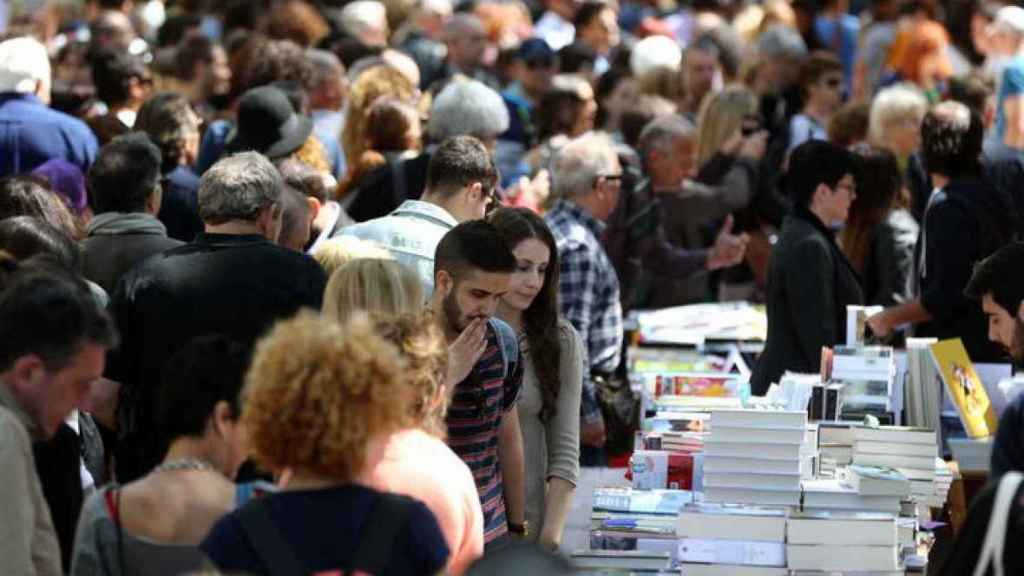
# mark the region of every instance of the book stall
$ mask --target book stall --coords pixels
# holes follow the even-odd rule
[[[954,534],[965,510],[953,511],[953,506],[965,506],[960,473],[987,474],[989,450],[997,421],[995,405],[1006,403],[1021,383],[1004,377],[997,386],[1004,397],[992,400],[959,341],[909,341],[906,351],[863,344],[863,328],[850,324],[847,345],[823,350],[820,374],[787,374],[762,397],[750,396],[744,347],[756,342],[756,308],[744,305],[701,305],[690,310],[675,309],[674,316],[708,329],[696,337],[669,328],[666,314],[638,315],[637,344],[630,348],[627,362],[631,386],[639,398],[641,419],[627,469],[618,471],[622,479],[595,486],[589,512],[589,542],[571,555],[583,573],[759,576],[827,574],[891,575],[926,574],[929,553],[936,541],[937,530],[951,523]],[[735,336],[732,349],[722,345]]]

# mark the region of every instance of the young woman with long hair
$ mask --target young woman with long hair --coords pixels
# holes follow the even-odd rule
[[[559,284],[558,254],[554,238],[542,218],[530,210],[521,208],[501,208],[488,217],[497,228],[517,260],[517,268],[508,291],[499,304],[498,316],[519,332],[524,361],[523,389],[518,405],[526,464],[526,519],[540,544],[550,549],[558,548],[575,489],[579,468],[579,413],[582,390],[583,366],[583,350],[580,338],[569,322],[559,316],[558,298]]]

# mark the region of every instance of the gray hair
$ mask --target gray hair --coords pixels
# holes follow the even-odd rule
[[[453,82],[440,92],[433,103],[427,127],[428,134],[434,141],[439,142],[455,136],[470,135],[485,141],[492,140],[509,128],[509,114],[503,99],[497,92],[477,80],[461,79]]]
[[[330,80],[333,74],[344,75],[345,70],[344,66],[338,57],[333,53],[325,50],[317,49],[308,49],[306,52],[306,59],[310,67],[312,73],[309,85],[313,87],[320,87]]]
[[[877,144],[884,144],[886,137],[886,133],[891,126],[912,117],[920,121],[928,111],[928,102],[922,91],[914,85],[909,83],[902,83],[885,88],[878,92],[871,104],[869,116],[869,140]]]
[[[559,150],[551,166],[551,188],[554,198],[571,199],[585,195],[594,190],[594,184],[598,177],[608,172],[617,159],[613,142],[607,134],[599,132],[590,132],[570,141]]]
[[[358,39],[368,32],[386,29],[387,25],[387,11],[384,4],[376,0],[356,0],[345,5],[342,9],[339,16],[340,24],[344,31]]]
[[[696,126],[680,114],[670,114],[655,118],[646,124],[640,134],[637,148],[644,162],[649,153],[656,149],[664,153],[677,141],[684,138],[691,140],[696,140]]]
[[[219,160],[201,177],[198,197],[200,217],[204,223],[217,225],[234,220],[255,221],[262,210],[280,202],[284,185],[280,173],[268,159],[256,152],[242,152]]]
[[[803,59],[807,54],[807,48],[803,39],[797,31],[786,25],[778,24],[771,27],[762,34],[758,41],[757,52],[766,57],[782,57],[794,59]]]

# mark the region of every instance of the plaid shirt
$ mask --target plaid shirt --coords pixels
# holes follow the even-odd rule
[[[610,374],[616,370],[620,362],[623,333],[622,312],[618,277],[614,268],[599,241],[604,225],[583,209],[572,203],[559,201],[544,217],[556,240],[560,262],[560,299],[562,312],[579,333],[587,353],[590,371]],[[584,422],[593,422],[601,418],[592,379],[585,376],[580,414]]]

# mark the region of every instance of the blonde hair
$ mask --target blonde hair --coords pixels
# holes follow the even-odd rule
[[[347,119],[341,137],[342,145],[348,166],[357,166],[363,154],[367,149],[367,121],[369,109],[376,100],[383,96],[390,96],[410,102],[415,101],[417,91],[411,80],[398,70],[386,64],[381,64],[365,69],[353,82],[349,92]]]
[[[356,259],[345,264],[332,274],[326,286],[322,310],[325,316],[339,322],[345,322],[358,312],[363,311],[374,313],[399,314],[416,313],[422,311],[425,300],[422,284],[417,273],[393,260],[377,259]]]
[[[741,128],[744,117],[758,112],[758,101],[756,95],[744,86],[732,86],[707,97],[701,106],[698,116],[697,159],[698,166],[702,166],[718,152],[723,144]]]
[[[350,261],[361,259],[375,259],[388,260],[392,259],[390,252],[375,242],[364,240],[354,236],[341,236],[339,237],[331,238],[318,245],[312,256],[320,265],[328,277],[332,276],[334,272]]]
[[[914,85],[909,83],[901,83],[881,90],[875,97],[871,105],[869,116],[869,139],[872,143],[885,147],[886,143],[886,134],[890,127],[912,116],[919,120],[923,118],[928,109],[928,102],[922,91]]]
[[[387,314],[372,314],[377,333],[383,338],[396,346],[407,363],[402,377],[405,393],[413,398],[414,402],[410,409],[410,415],[425,430],[439,438],[445,439],[447,427],[444,419],[448,404],[448,394],[443,390],[448,366],[447,346],[436,316],[427,311],[416,314],[395,315]]]
[[[407,364],[395,346],[378,335],[367,318],[359,317],[341,325],[307,312],[277,324],[258,344],[247,377],[241,421],[246,426],[253,455],[261,465],[274,472],[288,468],[305,471],[346,482],[358,476],[364,467],[370,438],[395,432],[413,426],[410,407],[415,399],[404,391],[402,376]]]

